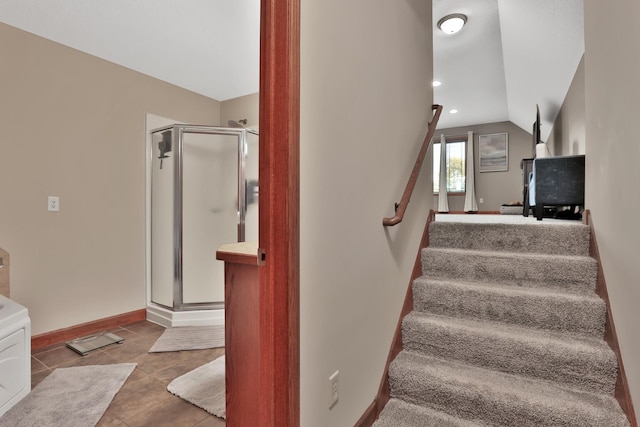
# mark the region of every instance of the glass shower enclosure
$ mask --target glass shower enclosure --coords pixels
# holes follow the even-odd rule
[[[257,240],[257,208],[258,180],[257,133],[251,129],[176,124],[151,131],[151,154],[150,274],[151,302],[174,311],[221,309],[224,305],[224,263],[216,260],[216,249],[223,243]]]

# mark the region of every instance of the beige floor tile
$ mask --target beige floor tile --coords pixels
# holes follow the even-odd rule
[[[34,357],[32,355],[31,360],[31,374],[34,374],[43,371],[48,370],[48,368],[42,363]]]
[[[130,362],[141,354],[146,354],[155,341],[146,337],[133,340],[126,341],[121,344],[116,344],[104,348],[103,351],[111,356],[120,363],[125,362]]]
[[[116,395],[110,406],[118,414],[118,418],[122,420],[128,424],[129,419],[160,404],[163,404],[169,401],[172,395],[166,389],[165,385],[151,377],[148,376],[136,381],[127,381]]]
[[[59,368],[79,366],[100,365],[120,363],[108,354],[100,350],[94,350],[86,355],[72,361],[66,362],[56,367]]]
[[[112,415],[108,409],[95,427],[129,427],[128,425],[114,415]]]
[[[211,416],[204,419],[204,420],[199,423],[194,426],[196,427],[225,427],[226,423],[224,419],[213,416]]]
[[[179,398],[173,396],[169,401],[144,410],[126,421],[129,426],[134,427],[158,427],[193,426],[211,416],[207,412]]]
[[[49,368],[54,368],[76,362],[77,362],[84,357],[65,346],[61,347],[57,347],[47,351],[37,353],[33,355],[37,360]]]
[[[151,322],[144,321],[122,326],[122,328],[135,333],[139,335],[143,335],[149,337],[157,338],[164,332],[165,328],[159,325],[155,324]]]
[[[193,355],[183,351],[184,352],[173,352],[151,353],[142,354],[133,360],[138,364],[138,368],[150,374],[157,372],[166,368],[184,363],[193,358]]]
[[[31,385],[32,389],[36,386],[49,375],[52,371],[48,369],[47,370],[38,372],[39,373],[33,374],[31,376]]]

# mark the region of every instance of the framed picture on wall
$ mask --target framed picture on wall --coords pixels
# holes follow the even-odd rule
[[[508,171],[508,133],[494,133],[496,134],[479,135],[479,172],[485,172]]]

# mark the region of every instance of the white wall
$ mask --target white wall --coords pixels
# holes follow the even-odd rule
[[[255,93],[227,100],[221,102],[220,121],[220,126],[228,126],[228,121],[232,120],[237,121],[243,119],[247,119],[247,127],[255,129],[259,126],[259,93]]]
[[[584,55],[576,71],[569,89],[554,123],[551,133],[547,141],[547,145],[555,155],[572,155],[585,154],[586,144],[585,89],[585,82]]]
[[[149,113],[193,123],[216,123],[220,116],[220,103],[216,101],[5,25],[0,23],[0,56],[3,60],[0,69],[0,127],[3,133],[0,139],[0,204],[0,245],[11,254],[11,297],[28,308],[32,323],[32,333],[38,334],[144,308],[145,302],[145,114]],[[60,213],[46,212],[47,195],[60,196]]]
[[[320,1],[302,0],[301,47],[301,308],[301,425],[306,427],[347,426],[354,424],[373,400],[378,388],[430,205],[430,164],[423,171],[403,222],[394,228],[384,229],[381,218],[393,215],[393,204],[400,198],[426,130],[431,111],[432,47],[431,0],[384,0]],[[340,402],[329,410],[329,375],[340,369]]]
[[[637,216],[640,211],[639,185],[640,181],[638,127],[640,88],[638,77],[640,73],[640,53],[638,46],[640,39],[640,2],[633,0],[606,2],[595,0],[585,0],[585,72],[586,126],[586,205],[592,212],[616,327],[629,384],[637,414],[640,403],[640,343],[638,336],[640,289],[640,223]]]

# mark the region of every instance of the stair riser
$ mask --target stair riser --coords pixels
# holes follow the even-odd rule
[[[546,402],[535,399],[524,399],[518,396],[493,391],[464,382],[448,382],[429,371],[410,367],[395,362],[390,365],[389,377],[391,392],[391,397],[419,405],[424,405],[460,418],[473,420],[499,426],[537,427],[542,426],[591,427],[610,427],[627,425],[622,417],[611,419],[611,413],[587,410],[569,405],[558,408],[549,407]]]
[[[452,223],[435,221],[430,224],[429,232],[430,246],[435,247],[495,251],[505,251],[530,253],[588,256],[590,232],[587,225],[576,225],[510,224]]]
[[[418,425],[421,427],[483,427],[481,425],[464,420],[454,418],[447,414],[436,412],[430,409],[395,399],[391,399],[385,407],[379,418],[371,427],[415,427]]]
[[[600,299],[578,299],[565,296],[548,297],[521,293],[516,290],[510,293],[508,291],[501,292],[481,286],[458,286],[418,279],[413,285],[414,310],[440,315],[471,319],[496,321],[540,329],[563,332],[573,332],[603,339],[606,314],[606,304]]]
[[[584,346],[575,347],[562,342],[525,340],[515,336],[507,336],[486,331],[453,327],[435,323],[420,321],[414,317],[408,316],[403,323],[403,348],[429,356],[451,360],[508,373],[555,382],[559,384],[594,393],[614,393],[617,365],[613,352]]]
[[[595,290],[595,284],[597,269],[597,261],[587,257],[576,257],[569,260],[565,257],[517,256],[495,252],[488,253],[441,250],[429,247],[422,250],[421,257],[423,272],[426,277],[452,280],[473,281],[529,287],[539,287],[561,289],[569,292],[586,293],[592,294]]]

